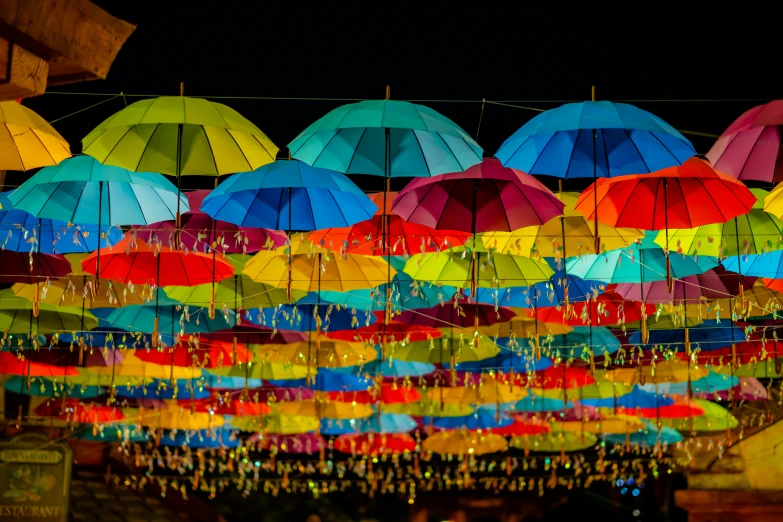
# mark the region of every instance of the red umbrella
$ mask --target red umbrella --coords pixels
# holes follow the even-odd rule
[[[321,436],[315,433],[305,433],[293,435],[268,434],[264,435],[255,434],[248,439],[248,442],[257,442],[260,449],[269,450],[291,454],[312,454],[316,452],[322,452],[326,449],[327,443]]]
[[[334,443],[334,448],[341,452],[358,455],[366,455],[373,456],[383,454],[396,454],[415,451],[417,444],[414,438],[407,434],[346,434],[338,436]]]
[[[541,308],[535,311],[535,317],[541,322],[559,322],[573,326],[602,326],[639,321],[642,317],[642,304],[635,301],[628,301],[613,291],[608,290],[587,302],[570,303],[567,307],[549,307]],[[649,316],[655,313],[655,306],[650,304],[644,304],[645,315]]]
[[[600,207],[599,220],[614,227],[625,227],[649,230],[661,230],[679,228],[694,228],[703,225],[726,222],[751,210],[757,199],[743,183],[724,173],[713,170],[707,162],[694,157],[677,166],[664,169],[648,174],[599,179],[580,195],[575,209],[591,219],[595,216],[596,198]],[[597,190],[597,196],[592,193]]]
[[[136,350],[135,355],[141,360],[153,364],[183,367],[189,367],[193,366],[207,368],[215,368],[221,366],[232,366],[239,363],[247,363],[250,359],[249,353],[244,345],[209,339],[204,339],[185,335],[176,346],[164,348],[160,350]]]
[[[413,326],[442,327],[457,327],[464,328],[482,326],[489,326],[493,324],[510,321],[517,315],[507,308],[499,307],[496,312],[494,305],[480,304],[470,305],[456,304],[452,301],[445,304],[425,309],[404,311],[398,317],[398,321]]]
[[[563,213],[564,203],[534,177],[521,171],[504,167],[496,158],[487,158],[481,163],[469,168],[465,171],[426,178],[416,178],[405,187],[393,201],[392,212],[412,223],[417,223],[437,229],[458,230],[474,234],[478,232],[503,231],[508,232],[529,226],[540,225]]]
[[[311,241],[334,250],[338,249],[342,254],[379,255],[401,255],[441,251],[453,246],[463,245],[471,235],[462,231],[438,230],[422,225],[408,222],[399,216],[391,213],[391,199],[398,195],[394,192],[388,193],[387,206],[385,214],[381,210],[384,200],[383,193],[368,195],[379,208],[373,218],[345,228],[331,228],[314,232],[308,237]],[[383,246],[383,236],[382,232],[384,215],[388,220],[387,244]]]
[[[210,190],[197,190],[186,193],[190,210],[181,215],[181,242],[191,250],[207,253],[213,242],[218,242],[217,250],[226,253],[248,253],[257,252],[266,248],[276,248],[285,245],[286,236],[283,232],[257,228],[240,227],[231,223],[220,221],[215,221],[207,214],[199,210],[205,197],[209,194]],[[154,243],[156,239],[169,246],[174,246],[176,226],[174,221],[164,221],[146,226],[133,227],[137,232],[137,237],[148,243]]]
[[[45,254],[0,250],[0,283],[16,283],[35,284],[47,278],[55,279],[68,275],[71,271],[71,264],[64,256],[60,255]]]
[[[428,340],[441,337],[443,333],[439,329],[420,325],[414,326],[397,321],[392,321],[386,325],[386,339],[388,343],[400,342],[404,340],[410,342]],[[327,338],[349,341],[356,341],[374,344],[382,344],[382,323],[377,322],[372,325],[366,326],[353,330],[341,330],[327,333]]]
[[[676,402],[673,404],[656,408],[631,408],[617,407],[617,413],[623,415],[634,415],[643,418],[651,419],[662,418],[685,418],[693,416],[700,416],[705,414],[704,410],[694,403],[680,402]]]
[[[276,330],[266,327],[244,323],[230,330],[223,330],[215,332],[204,333],[200,335],[201,342],[213,341],[232,342],[235,336],[238,342],[246,345],[251,344],[286,344],[298,342],[303,342],[308,340],[308,333],[288,330]]]
[[[502,382],[508,382],[511,378],[514,384],[528,387],[546,389],[579,388],[596,382],[588,369],[562,365],[554,366],[528,374],[513,373],[513,377],[511,374],[502,374],[498,376],[498,380]]]
[[[525,421],[522,415],[518,415],[516,418],[514,423],[504,427],[492,428],[488,429],[489,432],[505,436],[513,436],[536,435],[544,434],[549,432],[549,427],[545,424],[537,420]]]
[[[381,386],[380,393],[374,388],[370,390],[345,392],[347,391],[327,392],[326,395],[328,400],[340,402],[352,402],[364,404],[372,404],[376,403],[380,400],[383,404],[398,404],[414,402],[420,399],[421,395],[416,389],[398,385],[393,383],[386,383]]]
[[[4,351],[0,353],[0,375],[11,375],[37,377],[48,377],[53,376],[57,377],[77,375],[80,373],[73,367],[61,367],[53,365],[33,362],[29,359],[19,359],[16,354]]]
[[[100,254],[94,252],[82,261],[82,267],[85,272],[95,275],[99,255],[101,259],[101,277],[125,283],[133,282],[138,283],[146,282],[159,286],[192,286],[220,281],[234,275],[232,264],[219,257],[214,260],[214,275],[213,271],[213,256],[205,254],[180,251],[158,244],[149,244],[139,239],[134,239],[132,235],[128,235],[113,246],[101,249]]]

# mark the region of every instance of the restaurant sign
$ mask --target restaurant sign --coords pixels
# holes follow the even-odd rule
[[[22,434],[8,441],[0,441],[0,522],[10,521],[19,522],[67,522],[67,517],[71,474],[72,452],[66,443],[50,443],[45,435],[35,432]]]

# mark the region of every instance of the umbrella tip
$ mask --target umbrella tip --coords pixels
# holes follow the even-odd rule
[[[596,101],[596,86],[594,85],[592,86],[591,87],[591,101]]]
[[[184,82],[180,82],[180,96],[184,96]]]
[[[386,88],[386,100],[390,100],[390,85],[387,85]]]

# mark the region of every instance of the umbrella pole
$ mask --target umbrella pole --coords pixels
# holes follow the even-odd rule
[[[83,364],[83,358],[85,345],[84,338],[84,324],[85,302],[85,298],[83,294],[82,308],[81,315],[81,330],[79,333],[78,344],[79,342],[79,354],[78,359],[79,365]],[[87,288],[87,277],[83,275],[83,288]]]
[[[474,347],[477,350],[479,343],[478,331],[479,327],[479,304],[477,292],[478,280],[478,265],[480,261],[480,253],[476,252],[477,212],[478,180],[476,180],[473,187],[472,214],[472,235],[474,262],[473,266],[472,289],[472,295],[475,303],[474,326],[474,337],[473,341]]]
[[[741,261],[742,253],[740,249],[739,237],[738,218],[735,217],[735,237],[737,252],[738,267],[739,277],[739,283],[738,294],[740,297],[740,308],[744,309],[745,302],[744,291],[744,280],[741,268]]]
[[[96,256],[96,270],[95,291],[99,290],[100,272],[100,261],[101,243],[100,245],[101,235],[102,198],[103,190],[103,181],[99,181],[99,193],[97,229],[97,240],[98,242]]]
[[[216,282],[215,278],[216,264],[216,256],[218,244],[216,234],[217,234],[216,227],[216,219],[212,219],[212,240],[209,247],[212,249],[212,279],[211,298],[209,310],[209,319],[215,319],[215,312]],[[214,181],[214,188],[217,188],[218,178],[216,177]],[[222,237],[220,242],[222,245]]]
[[[598,203],[597,192],[598,188],[597,183],[597,133],[596,129],[592,129],[593,145],[593,168],[594,190],[594,225],[595,229],[594,233],[595,243],[595,253],[600,255],[600,240],[599,231],[598,208]],[[596,102],[596,90],[595,86],[591,86],[591,100]]]
[[[663,178],[664,196],[664,210],[665,232],[665,240],[666,273],[667,291],[670,295],[673,291],[673,282],[671,265],[669,248],[668,205],[667,190],[668,186],[667,179]]]
[[[288,301],[292,298],[292,251],[291,232],[293,228],[292,225],[292,187],[288,187],[288,229],[287,238],[288,242],[287,255],[287,284],[286,288]]]
[[[320,318],[319,313],[320,303],[321,281],[322,254],[320,252],[317,259],[318,263],[317,270],[318,274],[317,285],[317,301],[314,313],[314,317],[316,324],[317,330],[316,332],[315,359],[316,369],[318,366],[320,351],[320,346],[321,342],[320,337]]]
[[[177,209],[175,221],[175,248],[180,249],[181,227],[181,199],[182,195],[181,188],[181,154],[182,146],[183,124],[179,123],[177,129],[176,171],[177,191]],[[184,98],[184,82],[180,82],[180,96]]]
[[[386,250],[387,273],[386,298],[383,329],[381,362],[385,362],[386,358],[388,325],[391,319],[392,313],[392,297],[390,257],[391,259],[389,231],[390,216],[387,212],[387,198],[390,191],[390,173],[391,169],[390,132],[390,128],[385,128],[385,151],[384,176],[385,180],[383,196],[383,207],[381,215],[382,223],[382,249]],[[386,97],[390,99],[390,86],[387,86]]]
[[[40,276],[41,254],[41,220],[39,217],[38,222],[38,227],[37,250],[38,255],[37,258],[37,276],[35,282],[36,292],[35,290],[33,305],[33,315],[38,318],[39,312],[39,294],[40,288],[39,284]]]
[[[153,334],[152,345],[153,348],[157,348],[159,343],[158,344],[159,330],[159,297],[160,287],[159,283],[160,275],[161,258],[162,252],[157,252],[156,257],[157,257],[156,268],[156,278],[155,283],[156,291],[155,314]]]

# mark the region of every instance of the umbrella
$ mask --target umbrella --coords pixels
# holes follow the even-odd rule
[[[179,335],[200,333],[215,332],[228,328],[234,323],[234,313],[230,310],[223,314],[217,315],[214,319],[210,319],[204,308],[198,308],[191,310],[186,307],[180,308],[174,305],[130,305],[119,308],[92,311],[96,314],[103,316],[105,323],[129,331],[148,333],[153,332],[153,336],[163,334]],[[157,346],[154,340],[153,345]]]
[[[17,170],[24,171],[40,167],[54,165],[71,156],[69,144],[52,126],[32,110],[14,101],[8,100],[0,102],[0,170]]]
[[[55,305],[84,306],[85,309],[100,308],[117,308],[127,305],[141,305],[149,302],[151,295],[146,295],[140,288],[138,292],[132,286],[108,280],[104,280],[97,291],[93,283],[92,278],[63,276],[59,279],[46,281],[35,284],[27,284],[19,283],[12,285],[13,294],[34,302],[37,292],[39,302]]]
[[[659,408],[676,403],[672,398],[652,392],[645,391],[636,386],[630,392],[617,397],[595,399],[591,398],[580,399],[580,403],[590,406],[599,407],[614,408],[621,407],[630,409],[641,408]]]
[[[510,447],[521,449],[532,450],[538,452],[565,452],[582,451],[597,445],[597,437],[591,433],[562,432],[546,435],[512,437],[509,443]]]
[[[165,96],[137,101],[106,119],[82,140],[83,152],[94,157],[102,163],[136,171],[149,170],[171,175],[210,175],[214,176],[255,169],[274,160],[278,149],[264,133],[233,109],[225,105],[198,98]]]
[[[192,335],[188,337],[180,339],[176,346],[167,347],[160,350],[137,350],[135,354],[140,360],[155,364],[179,366],[184,367],[193,366],[201,368],[214,368],[220,366],[232,366],[238,362],[246,363],[251,359],[246,347],[240,344],[235,344],[212,340],[201,342],[198,337]]]
[[[504,168],[498,160],[490,158],[464,171],[428,178],[415,179],[405,187],[394,200],[392,212],[411,222],[439,229],[459,230],[472,233],[494,231],[508,232],[532,225],[542,225],[554,217],[563,214],[564,204],[541,183],[526,173],[509,168]]]
[[[181,216],[182,235],[181,243],[192,250],[208,253],[211,244],[216,243],[215,249],[225,253],[240,253],[257,252],[263,249],[282,247],[287,240],[285,234],[275,230],[241,227],[231,223],[213,220],[208,214],[199,210],[206,196],[210,194],[210,190],[197,190],[185,193],[190,209]],[[176,221],[162,221],[142,227],[137,227],[137,237],[149,243],[158,240],[169,245],[174,244],[176,231]]]
[[[88,399],[100,397],[106,393],[104,388],[96,386],[77,386],[70,382],[62,382],[57,378],[47,378],[39,377],[30,379],[31,385],[29,390],[26,389],[26,378],[18,375],[8,377],[3,384],[4,388],[15,393],[40,397],[55,397],[70,396],[77,397],[81,399]],[[64,377],[65,374],[61,373],[58,377]]]
[[[516,314],[507,308],[496,308],[492,305],[478,304],[474,306],[463,305],[455,301],[425,309],[403,311],[397,318],[400,322],[413,326],[436,327],[451,327],[466,328],[473,325],[488,326],[498,324],[503,324],[515,318]]]
[[[11,192],[0,192],[0,237],[3,249],[19,252],[30,251],[35,251],[46,254],[62,254],[90,252],[100,247],[100,240],[102,236],[106,246],[116,243],[122,238],[122,230],[117,227],[102,226],[99,234],[97,225],[77,225],[63,221],[38,218],[22,210],[15,210],[8,197]]]
[[[386,325],[385,334],[381,333],[381,329],[377,323],[355,329],[347,329],[327,332],[327,336],[332,339],[338,339],[346,341],[357,341],[372,344],[382,344],[384,335],[386,336],[386,340],[389,344],[406,343],[418,341],[422,341],[441,337],[442,333],[439,329],[432,327],[419,325],[415,326],[399,321],[394,321]]]
[[[36,284],[43,279],[64,277],[71,272],[71,266],[67,259],[60,255],[18,252],[7,250],[0,250],[0,266],[2,266],[2,273],[0,277],[0,283],[15,283]]]
[[[328,400],[347,402],[368,403],[398,404],[418,401],[421,397],[420,393],[414,388],[404,385],[398,386],[397,383],[384,383],[378,388],[372,386],[372,382],[369,382],[363,390],[349,391],[341,391],[327,392],[326,396]]]
[[[776,100],[757,106],[745,112],[726,129],[707,153],[706,157],[715,168],[743,181],[760,181],[773,184],[783,181],[783,169],[781,165],[779,152],[781,145],[780,126],[783,122],[783,101]]]
[[[493,408],[478,407],[474,412],[466,416],[424,417],[421,421],[422,425],[429,425],[434,428],[441,429],[484,430],[500,428],[508,427],[513,424],[514,420],[506,415],[497,415]]]
[[[415,451],[417,446],[416,440],[408,434],[378,434],[371,433],[355,435],[347,434],[338,436],[334,442],[334,446],[337,451],[354,455],[366,455],[370,456],[385,455],[393,455],[405,453],[411,453]]]
[[[516,402],[528,395],[528,391],[523,387],[512,384],[502,383],[484,374],[477,385],[469,386],[431,388],[426,394],[430,400],[445,403],[467,404],[472,406],[477,405]]]
[[[479,361],[493,356],[499,353],[500,349],[491,339],[472,330],[452,329],[448,333],[444,332],[441,338],[428,341],[419,341],[397,346],[390,355],[403,361],[429,363],[444,363],[449,362],[452,367],[457,362]]]
[[[258,363],[242,364],[232,366],[220,367],[211,369],[210,374],[223,377],[240,378],[244,378],[248,380],[253,379],[279,380],[286,379],[303,379],[308,377],[310,371],[308,367],[304,366],[289,364],[282,364],[262,362]]]
[[[384,410],[389,413],[404,413],[415,417],[436,416],[440,417],[453,416],[464,416],[474,412],[474,407],[468,404],[452,403],[444,403],[437,400],[432,400],[425,394],[419,401],[410,403],[389,404],[384,406]],[[419,391],[424,392],[424,390]]]
[[[11,333],[27,334],[39,332],[54,333],[64,332],[68,333],[82,329],[89,329],[98,327],[98,322],[95,316],[79,307],[65,305],[61,306],[44,303],[39,303],[39,316],[34,316],[32,312],[36,304],[16,295],[9,289],[0,290],[0,331],[5,331]]]
[[[210,391],[200,386],[201,377],[195,383],[193,379],[176,379],[172,380],[154,379],[150,383],[132,387],[128,386],[119,386],[115,392],[118,397],[128,398],[161,400],[184,399],[190,404],[191,399],[196,403],[201,400],[211,397]],[[137,354],[141,355],[141,350]]]
[[[291,302],[285,290],[262,283],[255,282],[249,277],[243,274],[224,279],[216,284],[214,294],[215,306],[219,308],[225,306],[232,308],[247,310],[251,308],[271,308],[283,304]],[[213,284],[209,283],[192,286],[167,286],[162,289],[170,299],[189,305],[200,306],[209,306],[212,301]],[[295,301],[304,296],[306,292],[294,291],[291,298]]]
[[[252,323],[277,329],[306,332],[315,331],[321,332],[344,331],[352,331],[360,324],[371,325],[377,318],[369,312],[359,314],[354,310],[328,304],[314,305],[298,304],[283,305],[270,309],[258,309],[255,313],[248,312],[245,317]]]
[[[422,444],[422,450],[445,455],[483,455],[507,450],[508,445],[506,439],[500,435],[478,431],[452,430],[447,430],[429,436]]]
[[[190,431],[185,432],[177,430],[169,430],[160,437],[160,444],[166,446],[170,446],[182,448],[186,447],[194,449],[214,449],[237,448],[240,446],[240,441],[237,435],[238,431],[228,429],[224,427],[220,427],[214,429]]]
[[[382,413],[367,418],[357,419],[335,419],[325,418],[321,419],[321,423],[320,432],[325,435],[338,435],[360,433],[372,433],[381,434],[406,433],[414,430],[418,425],[414,419],[409,415],[403,414]]]
[[[50,399],[36,407],[34,411],[36,415],[47,417],[55,417],[75,423],[112,423],[126,419],[124,413],[117,407],[81,403],[79,398],[66,398],[62,400]]]
[[[384,100],[370,100],[338,107],[311,125],[296,137],[288,146],[293,157],[316,167],[331,169],[350,174],[366,174],[388,177],[426,177],[464,170],[481,161],[483,151],[469,135],[452,121],[426,106],[388,99]]]
[[[8,352],[0,351],[0,375],[13,375],[31,377],[61,377],[78,375],[79,372],[73,367],[61,367],[53,365],[33,362],[28,358],[21,358],[15,354]]]
[[[749,212],[730,221],[690,228],[669,231],[669,244],[675,245],[671,250],[689,255],[704,255],[722,258],[733,255],[763,254],[773,250],[783,249],[783,221],[764,211],[764,201],[769,192],[762,189],[750,189],[751,194],[758,199]],[[666,239],[664,233],[659,233],[655,242],[664,247]]]
[[[437,253],[411,256],[406,263],[404,271],[416,280],[443,283],[466,288],[475,280],[478,287],[517,286],[526,286],[547,280],[555,272],[546,264],[527,257],[501,254],[489,255],[476,252],[475,257],[471,255],[463,256],[458,253]]]
[[[204,198],[201,210],[215,219],[248,227],[270,228],[277,230],[309,230],[333,227],[345,227],[371,218],[378,208],[353,182],[340,172],[312,167],[302,162],[291,160],[279,160],[251,172],[244,172],[232,175]]]
[[[364,344],[332,340],[322,340],[318,351],[309,343],[297,343],[282,345],[275,345],[271,344],[256,346],[251,346],[251,349],[262,362],[324,367],[325,368],[353,366],[374,360],[377,356],[377,351],[373,348]]]
[[[319,435],[315,433],[304,433],[296,435],[283,435],[272,433],[264,435],[253,435],[247,440],[252,443],[254,437],[258,439],[260,448],[270,451],[272,455],[280,452],[290,454],[305,454],[309,455],[326,449],[327,445],[326,441]],[[313,430],[317,428],[317,420],[315,420],[315,427]],[[269,428],[275,423],[268,423]]]
[[[556,257],[578,256],[588,253],[588,246],[594,242],[595,230],[595,223],[586,219],[584,215],[576,211],[575,207],[579,194],[572,192],[560,192],[556,195],[564,204],[564,216],[560,219],[552,219],[542,225],[525,227],[511,232],[489,232],[482,234],[481,238],[485,247],[499,253],[531,256]],[[604,252],[625,247],[644,235],[644,231],[634,228],[615,228],[598,222],[598,234],[602,241],[600,252]]]
[[[611,325],[616,323],[625,324],[640,320],[655,313],[655,306],[643,303],[625,300],[614,292],[607,292],[587,301],[572,303],[566,307],[554,306],[540,308],[534,311],[536,317],[539,321],[550,324],[559,322],[563,324],[575,326],[594,326]]]
[[[389,378],[394,379],[408,377],[417,377],[429,374],[435,371],[435,366],[429,363],[403,361],[395,358],[391,358],[384,361],[377,360],[369,362],[363,367],[365,372],[370,375],[377,375],[383,378]],[[356,371],[358,368],[346,368],[345,371]]]
[[[589,353],[600,355],[607,353],[612,354],[617,352],[622,344],[609,328],[598,326],[575,326],[571,332],[555,336],[546,344],[548,353],[555,357],[587,359]]]
[[[383,204],[384,193],[369,194],[370,198],[379,209],[372,218],[344,228],[329,228],[311,233],[307,238],[320,246],[339,251],[341,255],[353,254],[368,255],[393,255],[397,256],[440,251],[464,244],[470,237],[468,233],[455,230],[442,230],[419,224],[409,222],[392,212],[391,205],[388,201],[384,212],[380,208]],[[389,241],[383,242],[383,233],[384,221],[388,224]],[[398,194],[390,191],[388,198],[393,200]]]
[[[763,207],[764,211],[779,219],[783,219],[783,198],[781,198],[781,194],[783,194],[783,184],[778,184],[765,198]]]
[[[783,251],[776,250],[765,254],[731,256],[723,260],[722,265],[727,271],[739,273],[744,276],[750,276],[775,279],[783,276]]]
[[[644,301],[654,303],[671,303],[675,301],[686,301],[686,305],[689,304],[702,302],[706,299],[720,299],[740,294],[743,290],[751,288],[755,282],[755,278],[742,278],[737,274],[726,271],[723,267],[719,266],[702,273],[683,277],[674,281],[671,293],[663,281],[658,281],[639,283],[619,283],[612,291],[624,299],[631,301]]]
[[[81,224],[104,225],[142,225],[172,219],[178,204],[189,210],[186,198],[177,196],[177,189],[160,174],[149,172],[137,172],[101,164],[89,156],[75,156],[55,166],[43,168],[10,194],[9,198],[15,210],[22,210],[37,217]]]
[[[659,444],[666,446],[670,444],[674,444],[683,440],[682,434],[673,429],[666,427],[658,429],[652,427],[625,434],[605,434],[604,437],[607,443],[619,445],[628,445],[652,447]]]

